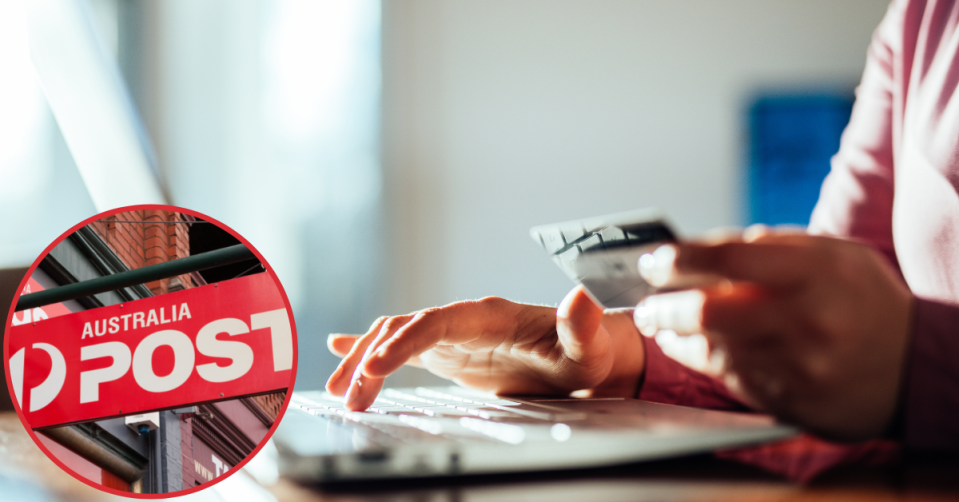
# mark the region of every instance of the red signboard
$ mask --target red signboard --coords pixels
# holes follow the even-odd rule
[[[71,312],[68,308],[61,303],[57,303],[13,313],[11,320],[12,325],[16,326],[44,320],[62,315],[70,314]],[[28,294],[43,291],[45,288],[34,278],[30,277],[21,294]]]
[[[34,429],[185,406],[197,403],[284,390],[290,385],[293,367],[293,336],[290,316],[279,290],[268,273],[263,273],[122,304],[75,313],[11,327],[6,336],[12,387],[27,423]]]

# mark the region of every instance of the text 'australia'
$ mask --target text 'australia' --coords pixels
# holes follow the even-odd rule
[[[151,326],[165,324],[191,318],[190,310],[187,303],[183,303],[178,306],[174,304],[168,307],[146,311],[137,312],[84,323],[81,339],[98,337],[107,334],[115,334],[121,331],[134,330]]]

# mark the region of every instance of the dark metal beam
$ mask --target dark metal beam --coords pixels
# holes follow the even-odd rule
[[[68,426],[44,430],[42,433],[83,457],[98,466],[116,475],[126,481],[132,483],[141,478],[144,473],[134,465],[118,456],[112,451],[83,434],[77,428]]]
[[[117,256],[117,254],[89,225],[78,230],[69,237],[79,249],[90,261],[102,276],[112,275],[126,271],[131,269]],[[122,297],[124,301],[132,301],[153,296],[152,292],[143,284],[133,286],[129,291],[122,289],[116,290],[117,294]]]
[[[19,297],[16,308],[19,311],[132,286],[192,272],[249,260],[257,258],[243,243],[224,248],[162,263],[50,289]]]

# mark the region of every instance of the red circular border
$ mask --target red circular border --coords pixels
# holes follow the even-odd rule
[[[219,221],[199,212],[176,206],[151,204],[126,206],[105,211],[84,220],[69,229],[48,245],[28,269],[20,283],[8,311],[6,323],[4,327],[3,360],[5,376],[10,397],[18,417],[33,441],[46,455],[52,461],[65,472],[87,485],[104,492],[119,496],[142,499],[160,499],[184,496],[209,488],[230,477],[245,466],[248,461],[260,451],[272,436],[283,417],[290,403],[295,382],[298,365],[298,350],[296,325],[289,299],[275,272],[258,250],[236,231]],[[195,487],[167,493],[153,494],[140,494],[121,491],[98,484],[80,475],[65,465],[55,456],[37,439],[36,434],[26,421],[14,395],[9,368],[7,334],[11,326],[17,299],[31,276],[42,260],[62,241],[82,227],[114,214],[138,210],[159,210],[179,212],[196,217],[214,224],[236,238],[254,254],[264,266],[276,285],[283,300],[291,321],[293,348],[293,368],[286,397],[274,423],[265,436],[251,453],[224,475]]]

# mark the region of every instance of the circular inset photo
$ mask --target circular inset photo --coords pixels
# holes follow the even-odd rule
[[[186,494],[214,484],[242,467],[268,440],[286,409],[294,382],[297,355],[295,327],[289,301],[274,272],[259,253],[237,233],[209,217],[180,207],[131,206],[100,214],[75,226],[50,245],[28,270],[20,285],[20,294],[9,307],[3,350],[7,386],[19,417],[38,446],[60,467],[87,484],[118,495],[152,498]]]

